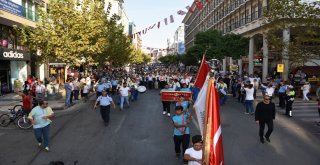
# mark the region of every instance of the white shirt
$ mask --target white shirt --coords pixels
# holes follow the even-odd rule
[[[275,89],[274,87],[269,87],[271,88],[266,88],[266,95],[271,96],[269,97],[273,96]]]
[[[121,96],[128,96],[129,94],[130,88],[128,87],[123,88],[125,87],[121,87],[119,91],[120,91]]]
[[[189,155],[191,157],[198,159],[202,159],[202,150],[198,151],[194,150],[194,148],[192,147],[188,149],[185,151],[185,154]],[[201,165],[201,164],[195,161],[188,161],[188,165]]]
[[[254,100],[254,95],[253,97],[254,92],[254,88],[249,89],[251,88],[244,88],[244,89],[246,92],[246,96],[245,100]]]
[[[83,93],[89,93],[90,86],[89,85],[85,85],[83,88]]]
[[[42,83],[41,85],[36,85],[36,93],[44,93],[45,91],[45,87]]]
[[[105,96],[99,96],[97,99],[97,101],[100,101],[100,106],[106,106],[110,105],[113,101],[111,97],[107,95]]]
[[[309,92],[310,90],[310,85],[303,85],[303,92]]]

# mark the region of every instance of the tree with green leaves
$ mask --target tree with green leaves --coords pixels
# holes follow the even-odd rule
[[[129,62],[131,40],[123,33],[123,27],[116,22],[120,19],[118,15],[114,15],[109,18],[111,6],[109,3],[106,13],[104,10],[105,4],[103,0],[91,1],[93,0],[62,0],[58,1],[54,0],[50,0],[49,5],[50,7],[48,11],[40,11],[40,19],[35,28],[33,29],[26,27],[20,30],[24,45],[26,45],[31,51],[35,52],[40,50],[41,53],[40,60],[57,59],[71,65],[80,63],[84,59],[85,63],[83,64],[87,65],[91,62],[96,62],[101,65],[105,65],[107,61],[116,66],[120,66]]]
[[[217,30],[209,30],[207,31],[198,33],[195,38],[195,45],[188,50],[186,55],[187,56],[183,57],[183,60],[186,65],[198,65],[198,60],[199,62],[202,58],[203,55],[206,51],[206,58],[209,59],[218,59],[220,60],[227,56],[232,58],[235,59],[239,59],[246,54],[246,53],[248,49],[248,39],[240,35],[229,33],[231,34],[225,34],[225,35],[221,32]]]
[[[161,63],[169,65],[172,65],[179,64],[180,61],[181,63],[182,58],[180,57],[183,57],[177,54],[168,54],[170,55],[163,56],[158,59]]]
[[[315,2],[295,0],[284,0],[280,1],[276,0],[270,0],[268,8],[264,12],[266,26],[268,30],[267,35],[268,44],[271,49],[270,51],[276,59],[284,58],[282,55],[283,50],[288,49],[286,59],[287,57],[291,64],[302,65],[306,62],[311,59],[320,59],[320,52],[319,54],[320,47],[320,6],[319,2]],[[290,29],[291,38],[289,44],[285,44],[283,41],[282,30],[285,29]]]

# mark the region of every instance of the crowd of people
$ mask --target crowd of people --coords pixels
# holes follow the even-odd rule
[[[184,100],[183,95],[179,96],[179,100],[175,102],[167,101],[162,101],[162,114],[171,118],[173,122],[174,147],[177,158],[183,157],[184,164],[188,161],[194,164],[202,164],[202,138],[199,134],[192,137],[192,148],[188,149],[190,141],[190,131],[189,127],[192,117],[189,109],[196,99],[200,89],[194,86],[195,81],[197,74],[197,69],[193,68],[177,67],[173,66],[169,67],[159,66],[137,67],[133,71],[129,72],[123,69],[107,68],[95,70],[89,75],[79,74],[76,76],[70,76],[64,84],[65,94],[65,104],[66,108],[71,107],[73,100],[82,100],[86,103],[89,99],[89,93],[95,93],[96,97],[94,105],[94,109],[100,106],[100,112],[103,122],[106,127],[109,125],[110,117],[110,108],[119,105],[119,110],[123,110],[126,104],[129,109],[131,101],[138,101],[139,91],[139,87],[143,86],[149,89],[159,89],[161,92],[166,91],[179,91],[192,92],[193,96],[192,100]],[[231,74],[216,74],[216,87],[219,94],[220,103],[221,107],[228,103],[229,97],[233,97],[240,103],[244,105],[244,113],[247,115],[255,115],[255,121],[260,125],[259,134],[261,143],[264,143],[265,138],[270,143],[270,136],[273,130],[273,121],[275,118],[275,105],[274,101],[277,95],[279,102],[279,107],[287,110],[285,114],[289,117],[293,116],[292,108],[296,95],[294,84],[289,81],[283,81],[279,78],[274,78],[268,77],[266,83],[262,83],[260,78],[257,76],[245,74],[241,76],[235,73]],[[30,119],[34,125],[36,139],[40,146],[44,146],[45,150],[49,151],[49,141],[48,137],[50,124],[54,114],[47,101],[45,101],[46,89],[42,81],[30,76],[25,83],[23,87],[23,93],[19,93],[23,99],[23,107],[29,114]],[[304,101],[309,101],[310,84],[307,81],[301,88]],[[262,99],[254,108],[254,103],[257,99],[258,94],[261,89]],[[320,98],[320,87],[316,92],[318,99]],[[264,135],[264,128],[266,124],[269,130]],[[174,108],[174,115],[171,110],[172,104]],[[320,115],[320,102],[318,110]]]

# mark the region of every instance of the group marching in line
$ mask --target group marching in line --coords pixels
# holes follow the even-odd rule
[[[79,74],[68,77],[64,86],[66,95],[65,106],[69,108],[72,104],[72,100],[78,100],[82,99],[86,103],[89,99],[89,92],[97,93],[93,109],[100,107],[100,112],[103,122],[106,127],[109,125],[110,117],[110,108],[119,105],[119,110],[123,110],[125,106],[129,108],[131,102],[138,100],[139,93],[148,90],[155,89],[161,92],[168,91],[177,91],[192,92],[192,100],[185,100],[183,95],[179,96],[179,100],[175,102],[169,101],[162,101],[162,114],[171,118],[173,123],[173,139],[176,158],[182,157],[183,163],[188,163],[194,165],[198,165],[202,164],[202,147],[203,143],[201,135],[192,136],[192,147],[188,149],[190,141],[190,131],[189,127],[192,120],[192,112],[188,112],[190,108],[196,100],[200,89],[194,86],[195,81],[197,74],[197,68],[189,67],[178,67],[151,66],[145,67],[135,68],[134,72],[128,72],[122,69],[107,68],[93,71],[90,75]],[[244,105],[244,114],[249,115],[254,115],[254,119],[259,125],[259,136],[262,144],[265,140],[270,142],[270,136],[273,130],[273,121],[276,115],[275,95],[278,96],[280,108],[286,109],[285,115],[291,118],[294,114],[292,108],[296,94],[293,83],[289,81],[283,81],[279,78],[275,77],[267,77],[267,83],[261,83],[261,79],[257,76],[244,74],[241,76],[235,73],[216,74],[216,88],[219,94],[219,102],[221,107],[228,103],[231,96],[240,103]],[[23,99],[23,108],[29,114],[29,118],[33,125],[35,136],[39,146],[49,152],[49,139],[50,125],[54,117],[54,113],[45,99],[46,89],[42,81],[30,76],[25,83],[23,93],[19,93]],[[310,84],[307,81],[301,88],[304,101],[309,101]],[[257,95],[260,89],[261,91],[263,100],[254,107],[254,103],[257,99]],[[320,88],[318,88],[316,93],[319,100],[320,94]],[[51,76],[49,82],[55,80],[55,76]],[[268,125],[268,130],[264,134],[265,125]],[[173,105],[175,112],[170,112]],[[320,117],[320,106],[318,110]]]

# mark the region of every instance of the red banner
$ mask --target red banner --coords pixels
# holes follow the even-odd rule
[[[191,101],[192,99],[192,92],[188,92],[174,91],[164,91],[160,93],[161,95],[161,101],[177,101],[179,100],[179,96],[182,95],[184,96],[184,100],[187,101]]]

